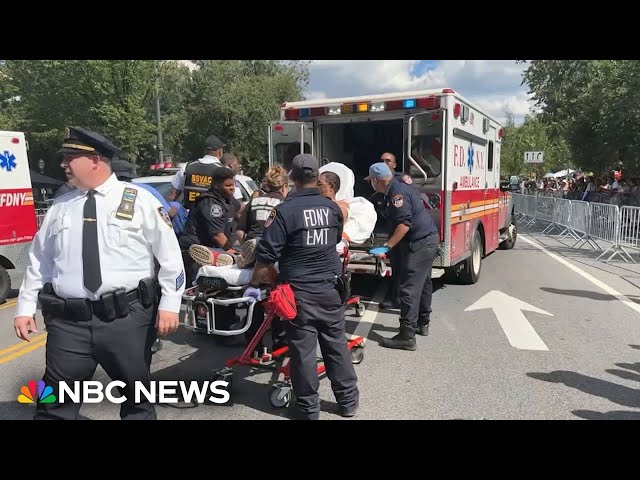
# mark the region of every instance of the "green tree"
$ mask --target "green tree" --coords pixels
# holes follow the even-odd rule
[[[512,112],[507,112],[507,121],[504,127],[504,138],[501,151],[502,173],[508,175],[530,176],[534,173],[542,175],[549,171],[554,172],[567,168],[576,168],[571,159],[571,151],[566,141],[553,133],[553,129],[541,115],[531,115],[525,116],[523,124],[519,126],[515,125]],[[540,165],[524,164],[524,155],[525,151],[544,151],[544,164]]]
[[[578,165],[602,173],[617,167],[621,162],[626,170],[637,173],[640,168],[640,66],[638,61],[609,60],[538,60],[530,62],[523,78],[537,104],[543,111],[543,115],[555,134],[565,138],[571,149]]]
[[[202,153],[204,138],[213,133],[223,137],[228,145],[227,149],[240,157],[247,172],[255,178],[263,173],[268,161],[268,123],[278,118],[279,113],[278,106],[284,101],[294,101],[302,99],[302,95],[308,83],[308,62],[296,61],[248,61],[224,60],[222,61],[196,61],[201,68],[193,72],[191,90],[188,106],[189,129],[184,138],[184,147],[181,153],[185,159],[198,158]]]

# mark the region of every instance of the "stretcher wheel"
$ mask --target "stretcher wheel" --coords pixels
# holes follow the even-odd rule
[[[275,408],[284,408],[288,406],[291,400],[292,396],[292,389],[291,385],[287,384],[275,384],[270,394],[269,399],[271,405]]]
[[[228,370],[226,371],[221,371],[216,373],[214,377],[215,382],[216,381],[224,381],[228,382],[226,389],[229,393],[231,393],[233,384],[233,372]]]
[[[359,301],[356,305],[355,311],[356,317],[361,317],[365,314],[366,310],[366,305],[360,302]]]
[[[351,348],[350,353],[352,364],[359,364],[363,361],[364,357],[364,349],[363,347],[358,345]]]

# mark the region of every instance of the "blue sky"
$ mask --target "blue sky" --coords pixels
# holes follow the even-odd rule
[[[310,82],[307,98],[312,99],[351,96],[445,87],[453,88],[471,101],[486,109],[492,115],[503,121],[506,117],[506,110],[513,112],[517,124],[521,122],[533,103],[528,100],[527,87],[521,85],[522,75],[527,64],[516,64],[516,60],[321,60],[313,60],[310,65]]]

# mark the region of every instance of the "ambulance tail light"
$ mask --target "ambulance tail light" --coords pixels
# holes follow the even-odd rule
[[[277,131],[283,131],[284,129],[284,127],[283,126],[278,124],[279,125],[275,125],[274,130]]]
[[[459,118],[461,114],[461,105],[460,103],[456,103],[455,102],[453,111],[454,117],[455,118]]]
[[[378,103],[372,103],[370,106],[370,111],[373,112],[380,112],[385,111],[385,104],[384,102],[380,102]]]
[[[329,115],[340,115],[342,112],[341,106],[329,106],[328,108],[327,106],[326,113]]]
[[[434,97],[421,98],[417,100],[417,107],[422,108],[432,109],[436,109],[440,107],[440,100],[438,97],[432,96]]]
[[[449,88],[444,88],[442,91],[443,94],[453,94],[456,92],[453,89]]]
[[[503,129],[501,129],[503,128],[499,129],[498,134],[498,138],[501,139],[502,139],[503,135]]]
[[[302,108],[298,110],[299,117],[302,118],[309,117],[311,113],[311,109],[309,108]]]
[[[407,99],[403,101],[403,108],[408,109],[412,109],[416,107],[416,100],[414,99]]]
[[[11,139],[11,143],[16,144],[20,143],[20,142],[19,138],[15,137]]]

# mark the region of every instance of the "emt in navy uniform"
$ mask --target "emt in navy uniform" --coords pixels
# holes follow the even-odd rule
[[[425,208],[419,193],[415,188],[396,179],[386,163],[380,162],[370,166],[369,175],[365,180],[370,181],[373,189],[377,192],[384,193],[387,199],[386,216],[390,223],[392,230],[388,241],[384,246],[371,249],[369,253],[373,255],[388,255],[393,251],[400,272],[393,271],[394,276],[399,273],[400,333],[389,339],[385,339],[380,343],[384,347],[409,350],[416,350],[415,332],[426,337],[428,334],[431,310],[432,291],[431,268],[438,251],[439,235],[437,227]]]
[[[200,265],[210,265],[223,266],[233,264],[233,255],[238,252],[233,248],[234,228],[234,221],[238,208],[233,196],[235,190],[234,175],[232,171],[225,167],[217,167],[212,172],[212,183],[208,191],[198,197],[193,208],[189,212],[184,231],[179,237],[179,244],[182,251],[187,274],[187,284],[190,288],[196,277]]]
[[[342,264],[335,246],[341,241],[343,222],[341,210],[336,203],[321,195],[318,186],[319,168],[317,160],[309,154],[299,154],[292,161],[291,177],[295,184],[295,190],[271,212],[261,239],[257,244],[255,265],[252,280],[244,294],[258,300],[260,296],[259,285],[273,284],[276,278],[291,285],[296,300],[297,318],[285,322],[291,358],[290,368],[292,385],[296,400],[289,413],[296,419],[318,420],[320,415],[319,382],[317,367],[316,347],[319,342],[328,377],[342,416],[351,417],[355,415],[359,404],[359,393],[356,374],[348,349],[345,328],[345,305],[340,288]],[[279,274],[273,267],[277,261],[279,266]]]
[[[64,154],[61,165],[68,179],[77,189],[55,200],[34,239],[30,252],[30,264],[20,289],[14,327],[19,338],[29,341],[29,335],[37,332],[35,315],[39,300],[47,331],[45,384],[52,387],[59,399],[58,382],[90,381],[99,364],[113,380],[125,383],[120,393],[126,397],[120,408],[121,419],[156,419],[155,406],[143,397],[136,405],[134,393],[135,381],[150,389],[151,346],[158,334],[162,336],[177,330],[185,276],[177,240],[167,213],[151,193],[118,180],[111,170],[110,159],[120,150],[102,135],[82,128],[71,128],[59,151]],[[66,403],[37,404],[35,419],[77,419],[82,404]],[[156,276],[154,260],[160,265]]]

